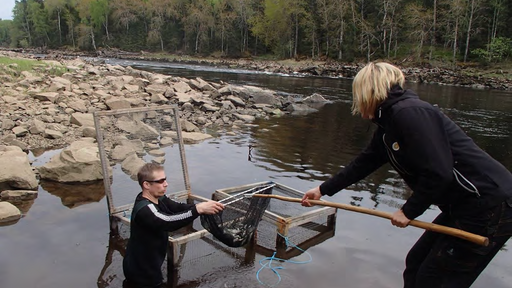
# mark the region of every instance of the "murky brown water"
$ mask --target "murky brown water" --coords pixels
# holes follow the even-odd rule
[[[186,154],[193,193],[208,197],[216,189],[270,180],[304,191],[315,186],[348,162],[362,149],[370,138],[372,124],[350,115],[350,80],[280,77],[264,75],[196,71],[199,75],[186,70],[187,76],[200,76],[207,80],[223,79],[227,81],[269,87],[287,93],[308,95],[315,91],[322,93],[335,102],[324,107],[320,112],[304,116],[275,118],[256,121],[257,127],[248,128],[236,136],[223,136],[198,144],[186,146]],[[122,264],[123,242],[110,239],[107,210],[102,183],[80,186],[41,182],[38,199],[21,207],[26,216],[12,226],[0,227],[0,288],[106,287],[119,288],[123,279]],[[309,248],[313,261],[306,264],[282,263],[285,269],[279,270],[282,280],[278,287],[401,287],[404,256],[423,231],[413,227],[402,229],[391,226],[387,220],[347,211],[338,211],[335,235]],[[454,118],[486,151],[511,169],[512,92],[485,91],[434,85],[416,85],[410,82],[407,86],[416,89],[422,98],[440,105],[450,117]],[[225,263],[230,256],[219,257],[220,252],[212,248],[211,254],[183,267],[178,271],[180,287],[260,287],[256,277],[263,255],[255,253],[244,261],[235,262],[230,266]],[[325,200],[393,212],[403,203],[410,193],[390,167],[386,166],[358,184]],[[512,253],[505,248],[491,263],[473,287],[509,288],[512,278],[509,272]],[[49,151],[33,157],[35,165],[41,165],[58,151]],[[278,279],[267,270],[260,275],[262,280],[270,285]],[[133,182],[114,183],[116,189],[137,189]],[[437,209],[433,208],[419,218],[430,222],[437,214]],[[255,146],[248,162],[248,145]],[[190,245],[186,253],[194,253],[194,245]],[[233,252],[248,255],[246,251]]]

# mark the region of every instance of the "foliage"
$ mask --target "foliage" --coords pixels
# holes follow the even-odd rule
[[[0,46],[9,46],[11,38],[12,22],[11,20],[0,20]]]
[[[486,45],[486,49],[478,48],[473,50],[472,53],[478,57],[482,60],[488,63],[495,63],[499,62],[503,60],[508,56],[512,55],[512,39],[504,37],[497,37],[492,40],[491,43]]]
[[[504,0],[446,0],[428,1],[406,0],[66,0],[16,0],[11,23],[0,21],[0,45],[6,47],[70,47],[88,50],[115,48],[123,50],[205,55],[215,53],[223,57],[257,57],[263,54],[273,58],[304,58],[347,61],[355,60],[370,61],[377,59],[410,59],[414,61],[448,61],[455,63],[466,58],[468,49],[481,59],[493,62],[506,58],[509,54],[501,51],[499,39],[512,39],[512,29],[507,29],[512,13],[512,2]]]

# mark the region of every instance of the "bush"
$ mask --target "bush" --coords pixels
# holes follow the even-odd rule
[[[486,49],[479,48],[472,50],[472,54],[476,55],[478,57],[485,62],[492,63],[496,63],[501,61],[512,54],[512,39],[503,37],[497,37],[492,40],[491,43],[486,45]]]

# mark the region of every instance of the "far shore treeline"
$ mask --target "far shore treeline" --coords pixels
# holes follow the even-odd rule
[[[495,63],[506,61],[512,54],[512,1],[508,0],[109,0],[16,0],[12,14],[13,20],[0,20],[0,46],[12,48],[28,48],[85,50],[120,49],[125,51],[180,54],[221,57],[256,57],[334,60],[346,62],[387,58],[402,61],[450,63],[465,62]]]

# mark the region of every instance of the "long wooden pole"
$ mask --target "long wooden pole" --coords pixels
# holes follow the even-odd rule
[[[409,225],[427,230],[445,234],[463,239],[483,246],[488,246],[489,242],[489,238],[469,232],[463,230],[418,220],[411,220]],[[312,205],[327,206],[347,210],[371,215],[383,218],[390,219],[392,218],[392,214],[386,212],[339,203],[317,200],[308,200]],[[282,196],[278,195],[254,194],[253,197],[272,198],[284,201],[301,203],[303,199]]]

